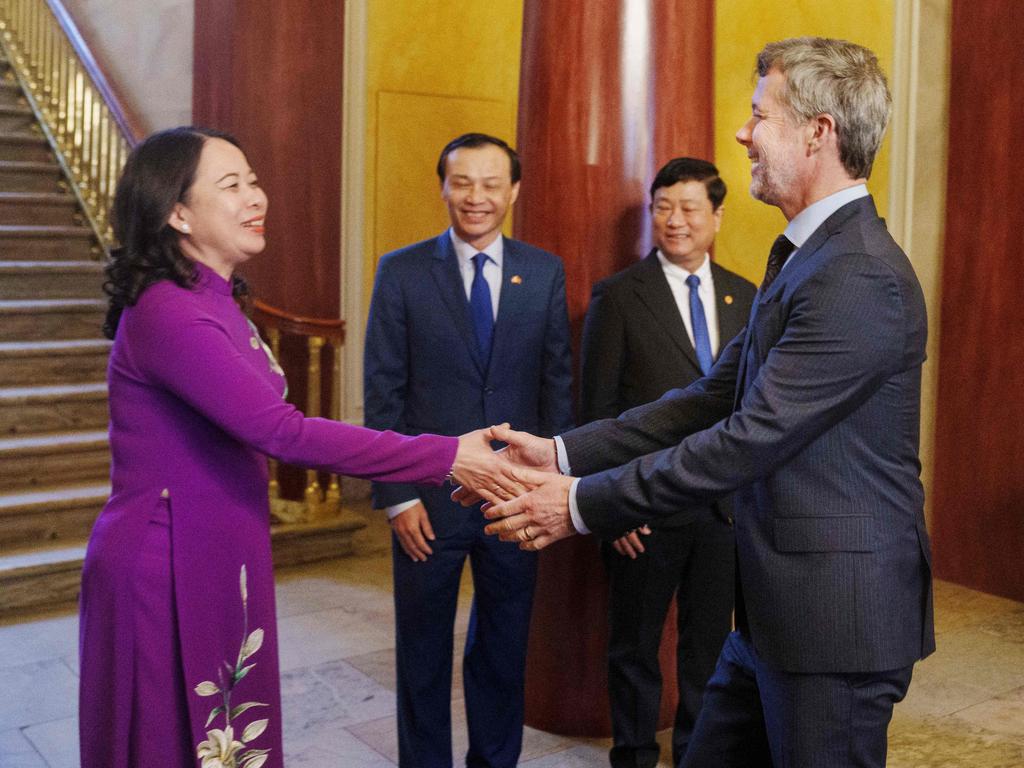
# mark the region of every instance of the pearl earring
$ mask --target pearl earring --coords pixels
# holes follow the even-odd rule
[[[189,224],[183,222],[180,228],[181,232],[186,233],[190,233],[191,229]]]

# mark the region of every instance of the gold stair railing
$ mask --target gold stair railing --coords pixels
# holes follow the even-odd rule
[[[113,240],[110,213],[116,182],[130,150],[142,135],[107,82],[70,16],[58,0],[0,0],[0,45],[65,173],[90,225],[106,250]]]
[[[268,340],[275,359],[281,360],[281,338],[288,335],[299,337],[304,340],[306,359],[306,414],[313,416],[323,415],[336,420],[340,419],[341,389],[341,364],[345,334],[344,320],[329,320],[290,315],[256,299],[253,303],[253,320]],[[335,519],[341,514],[341,489],[338,476],[330,473],[326,490],[321,488],[316,470],[306,469],[306,485],[301,502],[282,499],[278,475],[278,462],[269,460],[270,481],[271,515],[280,523],[323,522]],[[329,347],[333,398],[325,409],[322,403],[322,357],[325,345]]]
[[[117,181],[129,153],[144,135],[102,73],[61,0],[0,0],[0,50],[13,70],[43,132],[49,142],[92,229],[106,252],[115,245],[110,216]],[[303,336],[307,352],[308,395],[306,413],[340,418],[341,359],[345,333],[344,321],[291,316],[271,306],[254,301],[254,318],[269,340],[275,357],[279,357],[282,335]],[[270,494],[273,519],[279,523],[316,523],[324,530],[324,548],[339,548],[332,537],[363,527],[364,523],[353,516],[342,516],[340,484],[337,475],[330,475],[326,490],[320,488],[317,472],[308,469],[302,502],[281,498],[277,461],[270,461]],[[321,358],[324,346],[330,347],[334,395],[327,413],[321,413]],[[308,553],[294,556],[301,560],[310,558]]]

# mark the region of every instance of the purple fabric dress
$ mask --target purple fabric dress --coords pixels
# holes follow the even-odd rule
[[[288,462],[377,480],[440,484],[454,461],[458,438],[427,435],[407,437],[304,416],[281,398],[285,384],[232,298],[230,284],[200,264],[200,281],[192,291],[164,281],[150,287],[121,318],[108,369],[111,416],[112,494],[92,532],[83,570],[80,641],[81,667],[80,726],[82,768],[128,768],[132,765],[282,767],[281,714],[265,454]]]

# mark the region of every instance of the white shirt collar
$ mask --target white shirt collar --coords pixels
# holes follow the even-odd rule
[[[485,253],[500,269],[502,265],[504,238],[500,233],[487,247],[479,251],[459,237],[452,228],[449,228],[449,234],[460,264],[467,265],[472,265],[472,259],[479,252]]]
[[[798,248],[802,247],[816,229],[827,219],[841,207],[854,200],[868,196],[868,191],[865,184],[859,184],[831,194],[812,204],[803,210],[790,221],[784,232],[785,236]]]
[[[702,285],[707,284],[711,277],[710,257],[705,253],[704,260],[701,265],[696,271],[692,273],[688,270],[675,264],[666,258],[664,254],[658,248],[657,253],[657,257],[662,267],[667,273],[675,275],[680,279],[684,281],[691,274],[697,275]]]

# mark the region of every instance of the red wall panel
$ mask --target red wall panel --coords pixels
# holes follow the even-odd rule
[[[995,0],[953,0],[946,238],[943,271],[932,529],[936,575],[975,588],[1024,601],[1024,303],[1021,299],[1021,234],[1024,230],[1024,167],[1014,155],[1024,120],[1024,67],[1020,31],[1024,26],[1024,3]]]
[[[339,310],[341,147],[343,0],[312,0],[284,5],[268,0],[197,0],[195,7],[193,110],[195,124],[229,131],[239,138],[270,199],[266,251],[243,269],[257,297],[294,314],[337,318]]]

